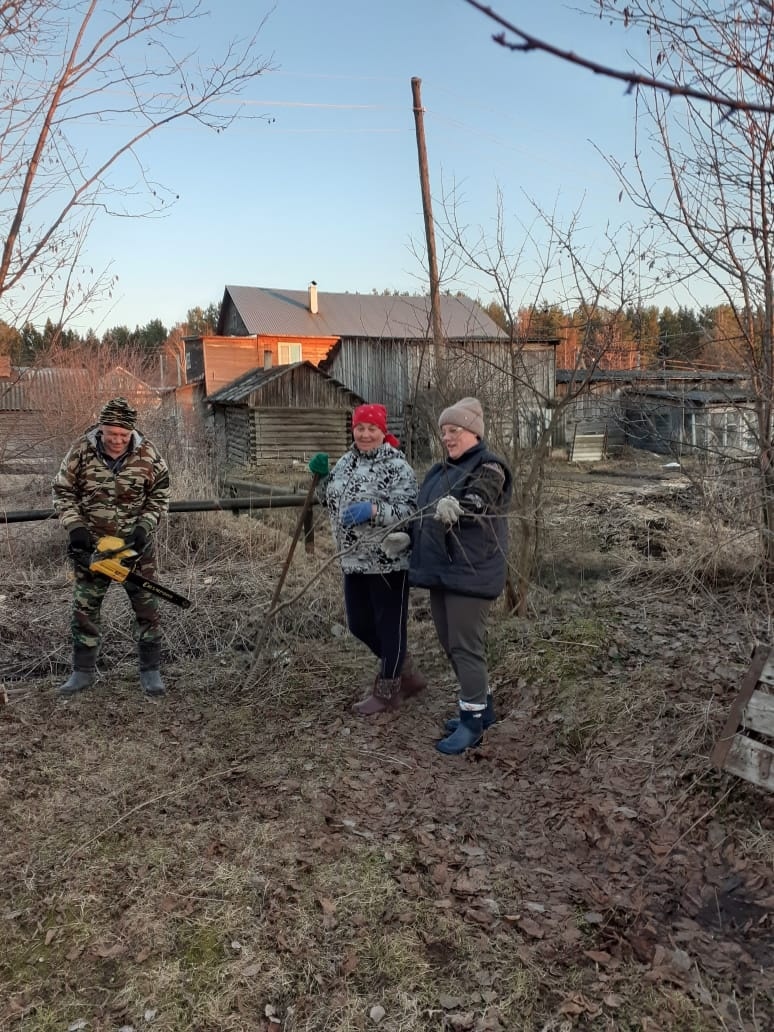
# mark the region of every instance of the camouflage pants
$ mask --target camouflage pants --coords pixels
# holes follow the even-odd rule
[[[76,566],[71,625],[73,644],[91,648],[99,646],[101,634],[101,605],[112,580],[100,574],[93,574]],[[142,588],[126,581],[121,585],[126,591],[135,616],[134,637],[137,642],[158,643],[162,639],[159,599]],[[147,579],[156,579],[155,563],[152,556],[144,556],[135,564],[134,571]]]

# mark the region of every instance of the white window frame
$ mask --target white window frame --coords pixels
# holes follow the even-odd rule
[[[282,366],[302,361],[302,344],[299,342],[284,342],[278,342],[278,364]]]

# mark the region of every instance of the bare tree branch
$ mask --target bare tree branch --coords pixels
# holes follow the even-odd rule
[[[31,0],[23,4],[0,0],[0,313],[16,322],[57,311],[60,318],[113,283],[110,277],[93,279],[82,258],[88,229],[99,213],[132,217],[163,214],[176,199],[174,191],[153,182],[141,159],[141,145],[153,134],[186,117],[219,133],[244,116],[238,98],[249,84],[271,66],[257,52],[257,38],[264,20],[249,39],[232,41],[218,60],[204,62],[180,45],[188,28],[204,15],[197,0],[128,0],[117,6],[93,0]],[[125,175],[134,166],[134,183]],[[86,128],[90,130],[88,148],[84,141]],[[97,135],[92,128],[96,122],[102,129]]]
[[[519,28],[487,5],[475,0],[464,0],[470,5],[501,26],[509,33],[518,38],[521,42],[509,41],[504,32],[492,36],[494,42],[512,51],[524,52],[541,51],[570,64],[586,69],[594,74],[627,83],[627,94],[639,87],[643,87],[662,92],[672,97],[682,97],[719,106],[729,111],[737,110],[767,114],[774,114],[774,101],[752,101],[730,95],[721,91],[708,91],[634,71],[623,71],[597,62],[570,51],[562,49]],[[771,4],[760,2],[759,7],[770,11]],[[626,21],[628,14],[622,11],[621,20]]]

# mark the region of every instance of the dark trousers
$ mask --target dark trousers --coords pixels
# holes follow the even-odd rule
[[[409,589],[407,571],[397,571],[384,574],[344,574],[344,599],[348,626],[352,634],[368,647],[381,663],[381,676],[386,679],[399,677],[405,659]]]
[[[451,663],[460,685],[460,699],[461,707],[483,708],[487,703],[488,683],[488,674],[485,656],[486,632],[486,620],[493,600],[470,597],[431,588],[430,593],[431,613],[439,640]]]

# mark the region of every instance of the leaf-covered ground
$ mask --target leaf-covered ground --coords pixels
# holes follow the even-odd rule
[[[454,705],[454,687],[420,592],[412,601],[411,645],[432,686],[400,711],[366,722],[349,712],[373,675],[373,662],[343,630],[337,578],[322,526],[314,559],[299,550],[282,597],[295,600],[279,614],[259,678],[250,680],[248,657],[289,541],[285,527],[218,514],[171,521],[163,579],[196,600],[188,614],[165,608],[167,698],[143,700],[136,680],[125,602],[116,588],[106,604],[106,649],[96,688],[64,703],[52,691],[66,671],[69,587],[54,526],[9,528],[0,567],[1,660],[8,701],[0,710],[0,1030],[11,1032],[213,1032],[387,1030],[766,1030],[774,1026],[774,814],[770,795],[711,768],[707,760],[757,640],[770,631],[765,593],[743,576],[745,545],[708,527],[692,487],[559,479],[547,505],[547,559],[527,620],[497,612],[490,636],[491,671],[501,718],[481,749],[461,758],[443,757],[432,747]]]

